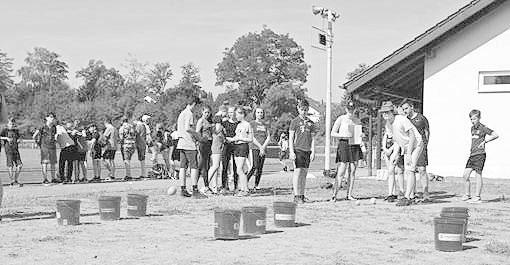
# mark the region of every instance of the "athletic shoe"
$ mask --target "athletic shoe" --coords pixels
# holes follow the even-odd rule
[[[404,206],[408,206],[412,204],[411,200],[406,198],[403,198],[399,200],[396,205],[398,207]]]
[[[227,195],[228,194],[228,190],[224,188],[221,188],[219,192],[217,192],[221,195]]]
[[[250,196],[250,193],[247,191],[240,191],[235,195],[238,197],[246,197]]]
[[[192,195],[186,190],[181,190],[181,196],[184,197],[191,197]]]
[[[129,181],[133,180],[133,178],[129,176],[126,176],[122,179],[125,181]]]
[[[302,201],[300,196],[294,196],[294,203],[299,204],[303,204],[303,201]]]
[[[354,197],[350,195],[349,195],[345,198],[348,200],[355,201],[358,200]]]
[[[311,200],[303,195],[301,197],[301,201],[304,203],[308,203],[313,202]]]
[[[195,189],[192,193],[192,197],[195,199],[204,199],[208,198],[207,196],[203,194],[196,190]]]
[[[288,170],[287,166],[286,165],[283,169],[284,172],[287,172]]]
[[[472,198],[468,195],[463,195],[461,198],[462,201],[467,201],[471,199]]]
[[[482,203],[481,197],[479,196],[475,196],[477,197],[474,197],[466,202],[474,204],[481,203]]]

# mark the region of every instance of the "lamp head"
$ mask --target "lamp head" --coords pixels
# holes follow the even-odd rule
[[[316,6],[312,6],[312,12],[314,15],[321,14],[325,11],[325,8]]]

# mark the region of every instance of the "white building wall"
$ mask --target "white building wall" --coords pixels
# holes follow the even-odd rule
[[[429,145],[429,164],[428,171],[437,174],[447,176],[461,176],[469,156],[471,141],[470,130],[471,124],[468,115],[471,109],[479,109],[482,113],[481,122],[497,132],[500,138],[486,145],[487,159],[483,173],[483,177],[496,178],[510,178],[510,91],[505,93],[478,93],[478,86],[479,71],[487,71],[510,70],[510,0],[496,10],[441,43],[425,60],[424,103],[424,113],[430,122],[431,132],[431,137]]]

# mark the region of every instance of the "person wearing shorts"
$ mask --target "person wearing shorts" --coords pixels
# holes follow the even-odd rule
[[[101,171],[102,149],[102,145],[100,141],[102,133],[101,133],[97,130],[97,126],[93,123],[89,128],[89,132],[87,138],[91,147],[90,155],[91,157],[94,177],[88,181],[91,182],[100,182],[101,180]]]
[[[46,115],[45,120],[45,124],[40,128],[33,134],[33,138],[38,146],[40,147],[40,152],[41,164],[43,179],[42,183],[46,185],[50,183],[50,181],[53,183],[57,183],[61,181],[55,177],[55,170],[57,161],[56,148],[56,127],[55,123],[56,121],[56,117],[54,113],[51,112]],[[48,181],[48,165],[50,168],[50,178]]]
[[[112,118],[107,117],[104,122],[105,129],[102,136],[105,145],[103,149],[104,150],[102,156],[104,164],[109,173],[105,180],[110,181],[114,180],[116,176],[115,163],[114,158],[115,160],[115,156],[118,146],[118,138],[119,138],[117,129],[112,125]]]
[[[192,197],[196,199],[204,199],[208,197],[198,191],[198,178],[197,143],[196,145],[197,134],[195,130],[195,122],[193,112],[194,108],[201,102],[197,96],[189,98],[185,109],[179,114],[177,122],[177,130],[179,137],[177,148],[180,149],[180,166],[179,177],[181,180],[181,196],[186,197]],[[189,193],[186,188],[186,171],[188,167],[190,168],[192,185],[192,194]]]
[[[67,122],[65,128],[63,125],[57,124],[56,128],[57,128],[56,140],[60,148],[59,159],[59,175],[63,180],[64,184],[73,182],[72,178],[73,172],[74,162],[76,159],[77,148],[76,147],[75,141],[71,138],[72,122]]]
[[[472,124],[471,131],[471,144],[470,155],[467,161],[464,172],[463,177],[465,181],[465,194],[461,199],[470,203],[482,203],[481,194],[483,185],[482,174],[486,158],[485,144],[498,138],[499,136],[491,129],[480,122],[481,116],[481,112],[477,109],[470,111],[469,116]],[[470,175],[474,171],[477,183],[476,184],[475,197],[471,198],[471,186]]]
[[[131,158],[135,151],[136,133],[135,126],[131,123],[127,117],[122,117],[122,124],[119,130],[119,135],[121,148],[121,152],[125,168],[125,175],[124,180],[127,181],[132,180],[131,169]]]
[[[292,120],[289,129],[289,156],[291,160],[294,160],[295,168],[293,179],[294,202],[300,204],[304,203],[309,200],[304,195],[306,183],[306,178],[310,162],[314,160],[315,156],[315,139],[314,139],[317,129],[315,125],[307,116],[309,108],[309,102],[305,99],[301,99],[297,105],[299,116]]]
[[[176,123],[172,127],[172,131],[170,134],[171,138],[170,151],[170,155],[172,162],[174,174],[174,179],[179,179],[180,165],[180,151],[182,150],[177,149],[177,145],[179,140]]]
[[[215,127],[213,127],[212,132],[211,158],[211,165],[208,172],[209,185],[212,190],[213,194],[215,194],[219,192],[218,174],[221,161],[221,156],[223,151],[225,140],[225,133],[224,129],[221,124],[222,120],[221,114],[217,115],[213,118],[213,123]]]
[[[401,194],[403,197],[404,191],[404,178],[403,174],[404,166],[404,158],[401,154],[400,148],[393,140],[393,136],[389,130],[385,130],[383,137],[383,156],[385,160],[388,173],[388,195],[383,199],[389,202],[393,202],[398,199],[398,195]]]
[[[76,155],[73,167],[75,171],[75,181],[82,182],[88,182],[87,175],[86,158],[89,147],[87,133],[84,127],[80,125],[80,121],[75,119],[74,123],[74,127],[71,134],[71,137],[74,141],[77,149],[76,151]],[[80,178],[80,172],[82,172],[83,178]]]
[[[346,114],[339,116],[332,127],[331,136],[338,139],[338,144],[336,157],[337,171],[335,182],[333,186],[333,194],[331,200],[334,203],[337,199],[337,192],[342,188],[344,180],[344,176],[347,175],[348,179],[347,183],[348,187],[346,195],[346,198],[350,200],[357,200],[352,195],[352,191],[354,180],[351,173],[351,163],[355,161],[353,158],[353,153],[349,144],[349,140],[353,135],[349,127],[354,125],[353,114],[355,109],[353,104],[350,101],[345,108]]]
[[[242,197],[249,196],[248,182],[248,178],[243,169],[248,158],[249,154],[249,145],[253,140],[253,132],[252,128],[250,124],[246,119],[248,112],[244,107],[238,107],[235,112],[236,116],[236,120],[239,122],[236,128],[234,137],[227,137],[226,140],[233,144],[233,149],[234,161],[236,165],[237,173],[239,177],[238,182],[239,183],[238,187],[239,189],[236,195]]]
[[[19,177],[20,171],[22,167],[22,163],[19,151],[18,144],[21,141],[19,131],[17,128],[15,119],[11,117],[8,120],[7,127],[3,129],[0,133],[0,138],[3,142],[10,181],[11,181],[11,185],[19,185]]]
[[[385,129],[391,133],[395,142],[396,142],[403,151],[404,157],[404,172],[407,182],[404,197],[397,204],[397,206],[407,206],[413,203],[414,199],[414,191],[416,179],[415,173],[417,160],[423,148],[423,143],[421,135],[413,124],[405,116],[401,115],[395,114],[395,107],[391,101],[388,101],[383,103],[379,111],[386,122]]]
[[[428,175],[426,171],[426,167],[428,166],[428,156],[427,147],[429,140],[430,135],[429,124],[427,118],[423,115],[415,111],[414,106],[411,102],[406,102],[401,105],[402,110],[411,122],[418,130],[423,140],[423,149],[417,161],[417,166],[418,174],[422,188],[422,195],[423,201],[430,201],[429,190],[429,184]]]

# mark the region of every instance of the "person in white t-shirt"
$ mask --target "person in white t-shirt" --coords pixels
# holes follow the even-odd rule
[[[421,135],[413,124],[404,116],[395,114],[395,107],[390,100],[383,103],[379,111],[386,122],[386,130],[390,131],[393,136],[393,140],[399,145],[404,155],[404,173],[407,179],[406,190],[404,196],[397,204],[397,206],[408,206],[414,201],[414,190],[416,182],[415,175],[417,161],[423,149],[423,141]]]

